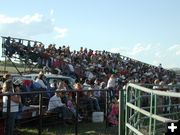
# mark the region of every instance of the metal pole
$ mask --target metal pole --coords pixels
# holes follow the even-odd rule
[[[127,121],[128,123],[129,110],[128,106],[125,104],[126,105],[125,118],[125,135],[128,135],[129,133],[128,127],[126,125]],[[131,87],[130,87],[126,88],[126,103],[129,102],[129,97],[130,99],[129,92],[129,88],[131,90]]]
[[[10,60],[11,62],[18,72],[22,77],[22,74],[19,70],[15,64],[8,55],[9,62]]]
[[[138,101],[137,105],[140,109],[141,107],[141,92],[142,91],[138,90]],[[138,122],[140,119],[140,115],[141,115],[139,111],[138,114],[137,118]],[[140,127],[140,123],[137,128],[139,131]]]
[[[122,90],[124,89],[120,90],[119,95],[119,135],[124,135],[125,133],[125,129],[124,131],[125,125],[125,115],[124,110],[125,112],[124,103],[125,103],[124,100],[125,102],[124,97],[124,90]]]
[[[121,109],[121,101],[122,103],[121,94],[121,90],[119,93],[119,115],[118,128],[118,135],[121,135],[122,125],[120,125],[121,123],[120,124],[121,118],[121,112],[122,114],[120,107]]]
[[[149,135],[151,135],[152,129],[151,130],[152,122],[152,115],[153,111],[152,113],[153,107],[153,93],[151,91],[151,98],[150,102],[151,100],[150,107],[150,115],[151,113],[149,120]]]
[[[7,108],[6,121],[5,135],[9,135],[10,131],[11,132],[9,128],[10,116],[9,118],[10,114],[10,111],[11,107],[10,102],[11,98],[10,100],[11,96],[12,95],[8,95]]]
[[[158,96],[154,95],[154,114],[156,114],[157,104],[157,97]],[[156,131],[156,119],[154,119],[153,130],[153,135],[157,134],[155,133]]]
[[[137,128],[136,121],[137,123],[137,113],[136,112],[138,111],[134,110],[133,113],[134,116],[133,121],[134,127]],[[137,105],[137,89],[135,87],[134,91],[135,89],[134,96],[134,101],[135,99],[134,103],[136,107]]]
[[[41,135],[42,133],[42,93],[39,93],[39,124],[38,135]]]
[[[78,135],[78,119],[79,107],[78,104],[79,104],[78,100],[79,102],[79,98],[78,94],[79,94],[77,90],[76,93],[76,110],[75,123],[75,135]]]
[[[106,124],[106,128],[105,132],[107,130],[108,124],[108,100],[109,94],[109,90],[110,89],[106,90],[106,102],[105,100],[106,104],[105,110]]]
[[[5,54],[5,58],[4,69],[4,74],[6,72],[7,60],[7,58]]]

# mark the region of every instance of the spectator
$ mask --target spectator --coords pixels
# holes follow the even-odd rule
[[[108,117],[108,121],[111,127],[113,125],[118,125],[119,123],[118,124],[118,119],[119,115],[118,117],[119,113],[119,103],[117,99],[115,99],[112,104],[111,107],[110,113],[109,113]]]
[[[7,80],[12,78],[11,75],[12,74],[6,73],[8,74],[4,74],[3,77],[3,82],[5,82]]]
[[[114,74],[112,74],[109,79],[107,84],[107,88],[110,89],[110,100],[112,101],[113,98],[115,98],[115,89],[116,83],[116,79]]]
[[[62,90],[58,89],[55,91],[55,95],[50,98],[48,106],[48,112],[57,113],[61,115],[62,115],[63,120],[65,120],[65,121],[73,118],[71,117],[73,116],[71,112],[62,101],[61,99],[63,96]]]
[[[58,87],[57,85],[58,89],[63,89],[67,91],[68,90],[68,86],[65,81],[61,81],[60,83],[59,81]]]
[[[2,115],[2,110],[1,110],[3,107],[3,98],[4,97],[0,96],[0,109],[1,107],[0,112],[0,118]],[[3,83],[4,82],[0,81],[0,94],[2,94]]]
[[[153,89],[157,89],[156,90],[160,88],[159,85],[160,82],[159,79],[156,79],[154,82],[154,84]]]
[[[69,93],[67,102],[67,106],[74,114],[75,115],[76,115],[76,111],[77,112],[75,107],[73,103],[71,93],[70,95]],[[83,117],[79,114],[78,115],[78,122],[81,122]]]
[[[43,89],[47,89],[47,87],[44,82],[43,79],[44,75],[41,71],[35,81],[36,82],[40,84]]]
[[[8,124],[9,125],[5,127],[9,129],[6,129],[6,135],[13,135],[13,132],[15,123],[16,113],[19,112],[19,104],[21,103],[21,99],[20,96],[16,95],[14,95],[10,97],[10,114],[7,114],[7,108],[8,100],[8,96],[3,96],[3,113],[4,117],[7,117],[8,115],[9,118],[7,122]],[[14,93],[13,90],[13,85],[12,80],[9,79],[4,82],[2,92],[5,94],[9,93],[8,94]]]

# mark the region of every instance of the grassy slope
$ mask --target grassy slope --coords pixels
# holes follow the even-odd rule
[[[18,73],[15,67],[6,67],[6,71],[10,72],[11,73]],[[4,71],[4,66],[0,66],[0,70],[1,72]],[[22,68],[18,68],[20,71],[21,72],[25,71],[24,70],[24,68],[20,67]]]

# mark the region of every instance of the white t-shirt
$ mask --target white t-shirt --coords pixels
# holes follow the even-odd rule
[[[54,95],[54,96],[50,98],[48,106],[48,110],[50,110],[55,109],[55,108],[64,106],[64,105],[61,100],[61,98],[56,95]]]
[[[108,81],[107,88],[111,88],[109,87],[114,88],[116,85],[116,79],[114,78],[110,78]]]
[[[19,103],[17,103],[11,100],[10,103],[10,112],[18,112],[19,110]],[[3,96],[3,112],[7,112],[7,106],[8,100],[8,96]]]

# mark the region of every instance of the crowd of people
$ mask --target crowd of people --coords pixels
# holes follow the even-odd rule
[[[80,91],[78,96],[79,104],[82,101],[89,104],[91,111],[104,111],[105,101],[105,97],[104,93],[100,91],[88,92],[83,92],[83,90],[96,89],[96,90],[107,89],[105,88],[112,90],[109,94],[109,100],[113,102],[112,109],[108,118],[113,124],[117,124],[117,119],[114,119],[114,115],[118,115],[117,111],[118,91],[129,82],[144,84],[153,84],[157,80],[166,84],[175,83],[175,72],[164,69],[161,64],[158,66],[153,66],[130,58],[123,56],[118,53],[112,53],[105,51],[92,50],[82,47],[81,46],[79,51],[71,51],[69,46],[58,47],[54,44],[50,44],[47,48],[41,43],[35,42],[32,46],[29,41],[27,46],[23,45],[21,41],[17,42],[9,37],[5,41],[4,45],[6,50],[5,54],[9,57],[12,57],[18,54],[22,58],[35,64],[45,72],[68,76],[74,78],[76,81],[74,88],[75,90]],[[59,97],[56,92],[55,96],[51,97],[50,101],[52,101],[53,99],[58,97],[58,100],[63,102],[59,106],[61,111],[63,107],[64,109],[64,104],[68,107],[72,109],[69,98],[73,100],[77,95],[73,96],[66,95],[66,100],[64,103],[62,98],[63,98],[62,93]],[[44,74],[40,74],[35,80],[44,88],[48,87],[43,83],[42,76]],[[50,110],[56,110],[55,107],[52,109],[50,109],[54,104],[49,103],[49,111]],[[61,89],[65,90],[67,87],[63,85],[62,88],[58,87],[57,89]],[[73,112],[77,112],[74,109]],[[66,115],[65,111],[63,114]]]
[[[6,54],[11,57],[15,54],[19,54],[19,57],[26,58],[33,61],[37,63],[38,67],[43,68],[45,72],[48,72],[60,74],[73,77],[75,79],[79,82],[83,82],[87,79],[90,80],[94,79],[98,79],[102,82],[108,83],[107,82],[111,74],[115,74],[119,81],[126,83],[130,81],[134,81],[138,83],[153,83],[155,79],[163,80],[167,84],[171,82],[175,77],[175,73],[171,71],[164,69],[161,64],[157,67],[123,56],[118,53],[112,53],[105,51],[101,51],[93,50],[81,47],[79,51],[71,51],[69,46],[58,47],[54,44],[50,44],[47,48],[41,43],[35,42],[32,46],[29,41],[27,46],[22,44],[21,41],[17,42],[9,37],[5,41]]]

